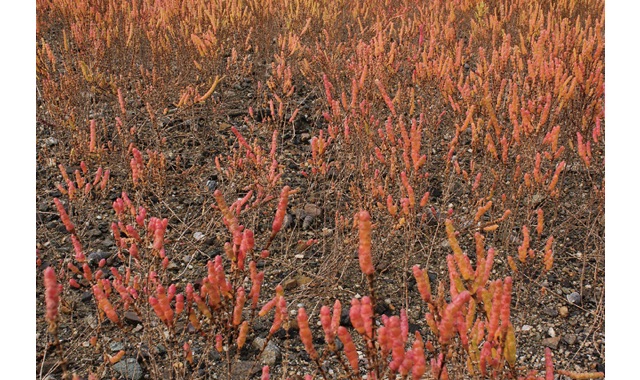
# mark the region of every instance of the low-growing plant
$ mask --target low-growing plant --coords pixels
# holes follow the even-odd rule
[[[317,366],[320,377],[326,379],[325,362],[335,359],[347,378],[352,379],[366,375],[368,379],[424,378],[449,379],[448,365],[456,352],[463,355],[455,359],[466,367],[468,376],[475,378],[506,379],[541,379],[536,373],[516,366],[516,341],[515,330],[510,320],[513,281],[511,277],[489,281],[496,251],[492,248],[485,252],[482,235],[476,234],[476,266],[474,270],[469,258],[462,250],[457,241],[451,220],[446,220],[447,234],[453,253],[447,256],[450,289],[446,295],[444,282],[439,283],[437,292],[433,293],[427,270],[415,265],[412,269],[421,298],[428,308],[424,318],[429,329],[409,335],[409,321],[406,309],[400,309],[400,315],[377,315],[374,283],[375,271],[371,255],[371,220],[367,210],[357,213],[359,236],[358,256],[362,273],[366,276],[369,286],[369,296],[352,299],[348,314],[360,346],[359,351],[348,328],[341,326],[341,303],[336,301],[332,309],[322,305],[319,318],[324,334],[325,349],[320,353],[315,348],[305,307],[299,308],[297,317],[301,340],[306,351]],[[554,379],[551,351],[546,347],[546,379]],[[560,371],[573,378],[601,378],[603,373],[572,373]],[[361,365],[360,351],[364,357],[364,366]],[[336,343],[336,336],[342,344],[339,349]],[[454,378],[462,374],[455,373]]]
[[[544,344],[553,348],[556,365],[575,371],[552,371],[551,352],[545,349],[547,380],[557,372],[573,378],[597,377],[604,363],[604,27],[604,1],[449,1],[311,0],[167,1],[38,0],[36,21],[37,155],[38,377],[44,378],[60,369],[64,377],[108,378],[135,361],[150,378],[227,378],[296,376],[316,368],[307,378],[539,378]],[[272,346],[284,345],[281,363],[266,366],[259,359]]]

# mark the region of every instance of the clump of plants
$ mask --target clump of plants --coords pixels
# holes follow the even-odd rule
[[[395,1],[179,1],[128,0],[123,2],[38,0],[36,22],[37,128],[38,377],[91,378],[148,376],[152,378],[369,378],[470,378],[553,379],[554,373],[576,379],[603,377],[591,354],[603,360],[604,295],[604,1]],[[542,336],[520,330],[533,309],[565,307],[556,324],[568,330],[575,319],[585,319],[590,329],[580,334],[581,345],[561,344],[542,349]],[[281,354],[274,363],[262,363],[270,346]]]

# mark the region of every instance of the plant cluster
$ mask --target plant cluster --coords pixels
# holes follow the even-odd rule
[[[526,307],[540,307],[541,302],[576,289],[594,304],[569,301],[571,316],[587,318],[591,327],[586,334],[599,354],[603,315],[604,113],[604,2],[489,0],[431,1],[265,1],[37,0],[38,239],[38,353],[39,379],[58,370],[63,378],[123,376],[121,363],[134,363],[154,378],[235,378],[304,376],[308,378],[468,378],[553,379],[554,373],[578,379],[605,376],[594,365],[554,370],[552,362],[570,363],[567,353],[541,347],[540,336],[527,335],[519,328],[528,321]],[[263,363],[272,347],[281,347],[277,363]],[[540,360],[524,355],[521,346],[534,347]],[[80,333],[76,323],[90,325]]]

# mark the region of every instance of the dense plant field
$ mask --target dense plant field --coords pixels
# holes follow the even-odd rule
[[[362,379],[587,379],[604,377],[604,0],[560,0],[352,1],[270,0],[37,0],[37,206],[36,225],[37,379],[143,379]]]

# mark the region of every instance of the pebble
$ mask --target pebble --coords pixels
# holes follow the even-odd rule
[[[314,217],[317,216],[321,215],[322,211],[322,209],[318,206],[314,204],[306,204],[304,207],[304,211],[306,215],[309,215]]]
[[[87,303],[91,301],[93,297],[93,296],[92,292],[86,291],[81,296],[81,300],[83,303]]]
[[[324,237],[328,237],[332,235],[333,231],[332,229],[327,228],[323,228],[321,234]]]
[[[294,220],[294,216],[288,213],[285,216],[283,224],[283,229],[288,229],[293,226]]]
[[[112,352],[117,352],[124,349],[124,345],[122,342],[118,342],[116,341],[109,344],[109,347]]]
[[[103,247],[108,248],[115,246],[115,242],[111,239],[109,238],[105,238],[103,242]]]
[[[296,254],[294,257],[294,258],[299,259],[303,259],[304,257],[304,255],[302,254]]]
[[[99,230],[101,229],[95,228],[88,231],[87,234],[92,237],[98,237],[102,235],[102,231]]]
[[[126,358],[113,365],[113,369],[126,379],[139,380],[143,378],[143,372],[142,368],[139,364],[136,359],[132,358]]]
[[[294,278],[289,278],[291,279],[287,279],[283,284],[284,291],[285,290],[291,290],[297,287],[298,285],[298,283],[296,279]]]
[[[572,293],[567,295],[567,299],[570,303],[574,304],[578,304],[581,303],[581,296],[579,293],[575,292]]]
[[[45,140],[45,142],[46,146],[50,147],[58,144],[58,140],[53,137],[50,137]]]
[[[521,331],[525,332],[530,331],[533,327],[534,326],[527,325],[523,325],[521,329]]]
[[[553,328],[549,328],[548,333],[549,336],[551,337],[555,337],[556,335],[555,330]]]
[[[206,183],[207,188],[211,191],[215,191],[218,185],[216,181],[214,180],[208,180]]]
[[[568,334],[564,336],[563,339],[568,345],[572,345],[576,343],[577,339],[577,336],[574,334]]]
[[[269,341],[264,349],[261,356],[261,360],[263,364],[271,367],[277,364],[281,359],[281,350],[273,341]],[[267,339],[256,337],[252,343],[253,347],[257,350],[262,350]]]
[[[547,315],[552,317],[556,317],[558,315],[558,311],[555,308],[551,307],[547,307],[543,309],[543,312]]]
[[[97,326],[97,321],[94,315],[87,315],[85,318],[85,322],[93,329],[95,329]]]
[[[252,378],[250,377],[262,370],[259,364],[253,361],[238,361],[233,366],[231,370],[231,378],[244,379]]]
[[[556,349],[557,348],[561,338],[560,336],[555,336],[557,337],[553,337],[542,340],[541,344],[546,347],[548,347],[552,349]]]
[[[193,234],[194,239],[198,241],[202,240],[205,236],[204,233],[198,231]]]
[[[558,310],[560,315],[564,318],[566,318],[568,315],[569,314],[568,309],[566,306],[561,306]]]
[[[142,324],[142,320],[136,313],[131,311],[128,311],[124,313],[124,321],[130,324]]]
[[[306,231],[310,227],[313,222],[314,218],[314,216],[310,215],[306,215],[304,218],[303,222],[302,229]]]

